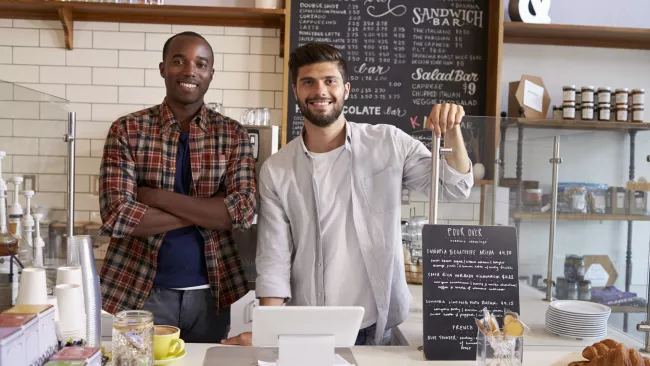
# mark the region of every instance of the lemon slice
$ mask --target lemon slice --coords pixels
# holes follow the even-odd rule
[[[503,322],[504,322],[504,326],[514,320],[518,320],[518,315],[515,313],[511,313],[511,312],[505,314]]]
[[[524,328],[522,324],[519,320],[515,319],[514,319],[508,323],[504,326],[504,333],[508,335],[509,336],[513,336],[515,337],[522,336],[524,332]]]

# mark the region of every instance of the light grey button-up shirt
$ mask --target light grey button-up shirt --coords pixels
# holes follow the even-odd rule
[[[345,147],[351,154],[350,164],[352,195],[352,216],[363,258],[377,306],[378,316],[375,340],[379,342],[384,331],[402,323],[408,315],[411,299],[405,277],[404,260],[401,242],[401,191],[402,185],[429,195],[431,180],[431,153],[422,143],[394,126],[362,124],[347,122]],[[266,161],[261,168],[258,185],[260,200],[256,264],[258,275],[256,282],[256,297],[287,298],[287,305],[320,306],[325,304],[324,278],[323,247],[320,238],[318,208],[312,175],[312,162],[301,136],[297,137]],[[445,197],[464,199],[468,197],[474,182],[472,172],[462,174],[454,170],[442,159],[441,164],[441,185]],[[340,280],[341,286],[346,286],[346,273],[341,273]]]

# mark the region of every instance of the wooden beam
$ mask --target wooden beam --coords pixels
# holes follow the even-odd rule
[[[503,0],[489,0],[488,52],[486,89],[486,106],[485,115],[491,117],[500,117],[501,93],[501,69],[503,45],[503,31],[504,9]],[[496,157],[496,151],[499,145],[499,126],[498,119],[489,119],[486,128],[486,133],[481,160],[485,167],[485,179],[495,179],[494,174],[494,168]]]
[[[64,36],[66,49],[71,50],[73,49],[73,24],[72,9],[65,7],[59,7],[58,12],[59,18],[62,24],[64,32]]]
[[[283,42],[283,87],[282,110],[281,144],[281,146],[285,146],[287,142],[287,129],[289,125],[287,120],[288,116],[288,105],[289,95],[292,91],[289,85],[290,76],[288,66],[288,59],[290,50],[286,49],[290,47],[291,17],[291,8],[292,0],[285,0],[285,18],[283,30],[284,32],[281,38],[281,42]]]

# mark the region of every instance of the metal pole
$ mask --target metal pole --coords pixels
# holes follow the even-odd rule
[[[553,157],[549,162],[553,165],[552,172],[552,187],[551,210],[551,223],[549,241],[548,268],[547,279],[546,283],[547,287],[545,301],[552,302],[552,284],[553,286],[552,274],[553,258],[555,238],[555,232],[557,217],[557,202],[558,180],[558,171],[559,165],[562,161],[559,156],[559,147],[560,145],[558,136],[555,137],[554,146]]]
[[[650,326],[648,316],[650,313],[650,301],[648,301],[647,304],[646,321],[639,323],[636,328],[640,332],[645,332],[644,343],[644,347],[640,349],[641,352],[650,353]],[[648,286],[647,293],[648,299],[650,299],[650,286]],[[649,270],[649,274],[648,283],[650,283],[650,267]],[[648,260],[650,264],[650,252]],[[648,158],[650,163],[650,155]]]
[[[501,162],[501,158],[495,159],[493,179],[492,194],[492,225],[496,225],[496,216],[497,208],[496,210],[497,200],[497,190],[499,183],[499,166]],[[500,151],[501,147],[498,147],[495,156],[500,156]]]
[[[439,190],[439,177],[440,155],[442,153],[449,153],[453,150],[450,148],[441,148],[441,138],[435,136],[435,134],[432,130],[432,176],[430,198],[430,203],[429,224],[437,224],[438,212]]]
[[[74,216],[75,178],[75,172],[76,136],[76,112],[68,112],[68,117],[67,132],[64,136],[64,140],[68,145],[68,190],[67,235],[67,256],[66,261],[67,265],[78,265],[78,251],[76,248],[72,248],[72,238],[74,234]],[[73,258],[76,252],[77,257]]]

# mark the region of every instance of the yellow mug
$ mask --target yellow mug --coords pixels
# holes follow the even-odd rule
[[[180,338],[180,329],[174,326],[162,325],[154,325],[154,360],[162,360],[174,358],[180,356],[184,349],[185,342]]]

